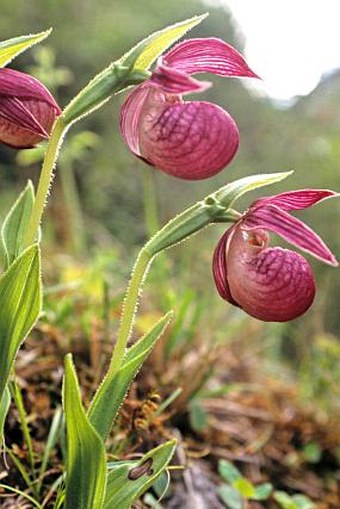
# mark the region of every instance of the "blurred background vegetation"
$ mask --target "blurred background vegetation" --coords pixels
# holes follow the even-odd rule
[[[237,121],[241,135],[240,149],[235,161],[215,178],[201,182],[183,182],[151,169],[129,153],[118,133],[118,114],[125,96],[116,96],[110,103],[74,127],[68,135],[57,172],[45,221],[45,262],[47,283],[54,284],[82,274],[82,262],[99,275],[116,297],[120,297],[137,251],[158,223],[163,224],[179,211],[227,182],[248,174],[294,170],[293,176],[279,186],[264,190],[267,195],[290,189],[309,187],[339,189],[339,178],[340,72],[327,76],[309,96],[297,99],[292,108],[277,108],[269,99],[254,95],[241,80],[226,80],[209,76],[215,85],[204,94],[204,100],[213,101],[228,110]],[[325,399],[325,388],[338,391],[340,350],[337,338],[340,334],[340,283],[339,272],[312,260],[319,290],[315,304],[305,316],[289,324],[261,324],[220,300],[213,286],[211,275],[211,258],[217,240],[224,230],[224,225],[209,229],[163,256],[150,277],[144,311],[152,313],[171,305],[180,312],[181,325],[188,334],[194,330],[207,344],[234,339],[246,349],[260,352],[264,361],[280,362],[282,377],[286,376],[284,365],[293,369],[301,379],[301,397]],[[52,25],[54,31],[47,41],[16,59],[12,66],[38,76],[53,92],[62,107],[98,72],[151,32],[174,22],[209,10],[211,16],[192,32],[195,37],[217,36],[234,45],[242,51],[243,36],[233,24],[227,8],[207,6],[200,0],[161,2],[154,0],[57,0],[1,0],[0,39],[44,30]],[[29,177],[36,181],[39,174],[39,153],[32,151],[17,152],[0,146],[0,214],[4,214]],[[334,199],[298,215],[319,233],[334,252],[340,256],[340,237],[336,228],[340,217],[340,201]],[[256,195],[248,195],[239,205],[239,210],[246,208]],[[153,185],[156,191],[158,213],[154,214]],[[183,317],[191,308],[191,321],[188,326]],[[161,274],[163,279],[161,285],[155,283]],[[333,396],[327,403],[334,406]]]

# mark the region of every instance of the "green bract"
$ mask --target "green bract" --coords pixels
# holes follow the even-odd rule
[[[24,51],[28,49],[32,46],[42,41],[49,36],[52,30],[53,29],[49,29],[40,33],[16,37],[0,42],[0,67],[4,67],[9,63],[17,56]]]
[[[160,55],[172,44],[185,34],[189,30],[201,22],[208,14],[204,14],[175,24],[168,27],[151,35],[139,43],[122,57],[118,60],[112,63],[105,69],[90,81],[86,87],[75,97],[65,109],[63,113],[63,118],[66,125],[73,123],[101,106],[114,94],[123,91],[128,87],[142,82],[149,78],[150,74],[148,69]]]

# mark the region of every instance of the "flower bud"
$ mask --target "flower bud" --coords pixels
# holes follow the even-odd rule
[[[44,139],[48,138],[52,128],[55,118],[61,114],[61,110],[51,94],[38,80],[28,75],[12,69],[4,68],[0,68],[0,142],[15,148],[29,148],[33,147]]]

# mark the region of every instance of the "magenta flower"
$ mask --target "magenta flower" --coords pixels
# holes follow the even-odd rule
[[[291,320],[303,314],[312,304],[315,294],[315,284],[311,269],[304,257],[293,251],[279,247],[268,247],[269,237],[267,230],[274,232],[292,244],[309,253],[320,260],[336,267],[338,262],[325,244],[315,232],[302,222],[287,212],[307,208],[324,199],[338,195],[332,191],[307,189],[287,192],[255,201],[240,219],[222,236],[215,250],[213,261],[213,273],[217,289],[221,297],[231,303],[240,307],[250,315],[264,321],[276,321],[281,322]]]
[[[192,180],[204,179],[216,174],[231,161],[237,150],[239,142],[239,133],[234,120],[229,114],[217,105],[207,102],[183,101],[182,94],[202,91],[210,86],[210,82],[201,82],[191,77],[194,73],[206,72],[227,77],[258,77],[247,65],[242,56],[231,46],[217,38],[187,40],[178,44],[160,59],[150,79],[137,87],[128,97],[121,110],[120,123],[120,130],[131,151],[146,162],[172,175],[183,179]]]
[[[56,117],[61,114],[61,110],[48,90],[36,79],[28,75],[15,70],[4,68],[0,68],[0,142],[15,148],[30,148],[49,136],[53,124]]]

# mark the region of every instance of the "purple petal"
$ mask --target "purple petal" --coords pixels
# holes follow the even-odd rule
[[[162,91],[171,94],[180,94],[196,92],[202,92],[211,86],[211,83],[199,81],[193,78],[188,74],[182,72],[176,69],[166,66],[161,63],[159,63],[151,78],[152,83],[160,87]]]
[[[246,77],[259,78],[248,66],[241,54],[231,46],[218,38],[198,38],[184,41],[178,44],[172,49],[164,55],[164,62],[165,64],[185,73],[191,74],[205,72],[228,77]]]
[[[235,230],[235,225],[225,232],[218,243],[214,252],[212,265],[214,281],[218,292],[221,297],[229,302],[234,305],[238,306],[238,305],[231,295],[228,283],[227,274],[227,269],[226,256],[227,246]]]
[[[284,322],[294,319],[304,313],[312,304],[315,294],[314,278],[309,265],[305,259],[298,253],[278,247],[273,248],[267,247],[268,236],[264,230],[257,229],[247,234],[241,228],[237,228],[229,243],[227,252],[228,284],[232,297],[242,309],[252,316],[264,321]]]
[[[231,161],[237,151],[239,140],[238,128],[231,116],[217,105],[205,102],[158,102],[158,109],[155,101],[153,108],[145,108],[145,113],[141,115],[139,129],[139,138],[140,154],[151,164],[172,175],[183,179],[192,180],[204,179],[215,175]]]
[[[61,109],[45,86],[36,79],[29,75],[9,68],[0,68],[0,95],[3,96],[15,97],[19,99],[34,99],[48,103],[55,111],[55,115],[59,115],[61,113]]]
[[[254,228],[260,228],[267,229],[276,233],[292,244],[309,253],[324,262],[334,266],[338,265],[337,260],[319,236],[310,228],[301,221],[274,205],[269,204],[255,208],[251,208],[244,218],[242,226],[249,229]]]
[[[132,93],[128,96],[121,109],[119,126],[122,135],[131,151],[136,155],[140,156],[139,143],[139,137],[138,132],[140,115],[146,100],[150,92],[150,86],[147,84],[142,84],[134,89]]]
[[[307,208],[325,199],[332,197],[339,196],[339,194],[333,191],[329,190],[302,189],[304,190],[298,190],[286,192],[273,196],[261,198],[252,204],[251,208],[270,204],[275,205],[279,208],[286,211],[295,210],[299,210]]]
[[[49,136],[53,124],[55,120],[55,109],[51,107],[49,103],[33,99],[23,100],[18,100],[12,97],[5,98],[0,96],[0,142],[8,145],[14,148],[29,148],[33,147]]]
[[[48,134],[42,125],[38,121],[38,120],[32,113],[25,105],[25,104],[18,99],[14,97],[5,97],[0,95],[0,118],[18,126],[24,129],[27,129],[40,136],[44,138],[48,138]]]

